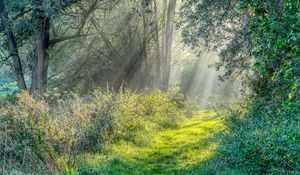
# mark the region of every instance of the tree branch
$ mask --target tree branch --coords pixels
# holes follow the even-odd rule
[[[14,21],[23,16],[25,16],[23,15],[28,13],[33,9],[29,9],[22,11],[11,19]]]
[[[86,34],[82,35],[78,34],[74,34],[76,35],[64,36],[50,40],[49,43],[50,46],[52,46],[60,42],[64,42],[63,41],[75,39],[85,37],[92,35],[93,34]]]

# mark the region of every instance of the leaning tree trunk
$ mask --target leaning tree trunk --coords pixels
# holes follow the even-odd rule
[[[19,56],[18,48],[15,36],[12,30],[11,25],[8,19],[8,15],[5,8],[5,4],[3,0],[0,0],[0,18],[1,20],[4,24],[5,28],[5,32],[8,44],[12,59],[13,63],[13,67],[16,75],[18,88],[22,91],[27,89],[24,77],[24,75],[21,63],[20,54]]]
[[[47,83],[47,82],[48,61],[49,57],[47,51],[49,47],[49,33],[50,21],[48,17],[44,16],[44,15],[43,11],[39,10],[35,10],[37,15],[35,19],[37,23],[36,34],[36,43],[34,55],[33,59],[32,78],[31,94],[35,97],[33,98],[39,99],[43,98],[46,91]],[[42,3],[42,0],[37,2]]]
[[[173,35],[173,31],[174,25],[172,20],[175,12],[176,4],[176,0],[169,0],[167,13],[166,17],[165,32],[165,40],[162,42],[165,42],[165,47],[164,56],[162,60],[162,90],[166,91],[169,87],[170,69],[171,59],[172,43]]]

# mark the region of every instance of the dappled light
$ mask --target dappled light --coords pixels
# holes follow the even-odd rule
[[[220,118],[216,120],[205,120],[212,116],[216,116],[216,113],[212,112],[201,112],[201,114],[196,115],[193,119],[183,122],[178,129],[173,129],[161,132],[151,131],[147,139],[142,135],[137,139],[138,141],[134,143],[122,142],[111,146],[107,154],[105,155],[86,155],[78,161],[85,163],[84,164],[89,167],[97,167],[102,173],[117,174],[193,174],[193,168],[197,167],[201,168],[201,164],[202,164],[210,159],[214,156],[218,141],[213,138],[224,129],[224,127]],[[103,166],[99,166],[99,162],[103,162]]]
[[[49,174],[62,175],[247,175],[251,174],[286,175],[295,175],[300,173],[300,59],[300,0],[197,0],[14,0],[0,0],[0,175],[45,175]]]

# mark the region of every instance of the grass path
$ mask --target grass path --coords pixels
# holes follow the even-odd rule
[[[93,167],[99,174],[126,175],[156,175],[197,174],[208,174],[201,169],[205,162],[209,160],[213,156],[218,143],[218,142],[215,138],[216,134],[222,131],[224,127],[220,118],[215,118],[216,113],[201,112],[198,116],[190,119],[182,123],[178,129],[171,130],[153,133],[149,136],[145,137],[141,136],[140,140],[136,143],[126,142],[122,142],[112,146],[111,147],[109,152],[105,154],[91,155],[85,155],[83,159],[86,167]]]

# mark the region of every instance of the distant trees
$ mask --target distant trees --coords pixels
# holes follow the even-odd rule
[[[188,0],[183,3],[180,12],[182,17],[179,25],[183,31],[182,33],[185,43],[194,48],[201,47],[209,49],[215,49],[220,51],[220,61],[215,65],[218,69],[224,67],[226,72],[221,78],[227,78],[232,75],[241,75],[248,70],[252,70],[252,76],[250,77],[252,90],[262,96],[274,91],[273,97],[276,93],[284,91],[278,86],[279,91],[275,91],[273,83],[277,80],[284,79],[290,76],[294,78],[286,80],[285,84],[291,83],[290,86],[299,80],[292,76],[300,74],[296,70],[291,73],[282,73],[288,70],[294,70],[293,66],[298,67],[299,59],[298,43],[299,39],[299,29],[296,17],[299,12],[295,9],[299,8],[299,3],[291,0],[280,1],[276,0],[265,2],[258,0],[245,0],[241,1],[227,0],[216,0],[212,1],[208,0],[198,1]],[[286,67],[286,59],[290,64]],[[271,84],[269,91],[265,89]]]
[[[123,85],[135,90],[141,90],[147,87],[153,87],[163,89],[163,83],[168,84],[169,75],[169,71],[164,71],[170,67],[170,61],[166,62],[166,58],[165,54],[168,53],[169,61],[171,56],[172,32],[168,32],[168,37],[166,29],[168,6],[169,1],[128,1],[119,2],[107,15],[102,9],[95,10],[93,14],[87,21],[87,26],[92,25],[89,29],[91,33],[99,34],[80,39],[84,48],[81,53],[85,52],[89,50],[88,56],[83,66],[78,69],[76,65],[82,62],[82,57],[77,55],[67,54],[67,57],[74,57],[70,67],[68,68],[76,77],[64,73],[64,70],[56,76],[57,82],[66,80],[75,77],[72,81],[73,87],[77,87],[77,90],[82,89],[86,90],[94,87],[92,86],[100,86],[104,88],[108,86],[116,90]],[[172,11],[169,15],[169,28],[174,25],[173,17],[174,19],[175,5]],[[167,74],[164,81],[162,80],[163,72]],[[92,45],[88,45],[91,40],[95,41]],[[67,44],[77,45],[71,41]],[[168,44],[168,52],[165,52]],[[165,43],[168,38],[169,44]],[[63,55],[67,53],[60,53]]]
[[[249,17],[249,13],[243,9],[238,10],[237,7],[239,1],[231,0],[203,0],[199,1],[187,0],[182,3],[180,14],[181,17],[179,23],[177,24],[182,30],[183,41],[188,45],[195,49],[199,49],[214,50],[220,52],[218,63],[214,65],[218,69],[225,68],[225,73],[219,78],[226,79],[233,75],[241,75],[249,70],[250,60],[250,56],[247,51],[255,47],[256,43],[250,36],[247,30],[249,25],[248,21]]]
[[[138,19],[137,15],[141,15],[140,21],[130,21],[136,24],[133,25],[138,25],[139,22],[143,24],[141,31],[140,41],[134,41],[129,44],[131,47],[135,45],[135,49],[140,46],[139,51],[135,51],[136,55],[129,55],[130,61],[124,71],[124,76],[121,76],[119,83],[125,82],[133,85],[133,88],[142,89],[146,86],[151,87],[155,87],[163,90],[167,90],[169,85],[171,52],[174,21],[174,17],[176,5],[176,0],[168,0],[160,1],[155,0],[151,1],[143,1],[141,6],[137,5],[138,14],[132,14],[131,19]],[[127,37],[133,36],[132,29],[129,29]],[[135,50],[132,48],[128,48],[128,50]],[[132,83],[129,83],[134,79],[136,80]],[[135,44],[140,43],[139,46]]]
[[[149,86],[167,90],[169,82],[173,26],[173,21],[176,5],[176,0],[168,0],[160,1],[154,0],[132,1],[110,1],[94,0],[90,1],[82,0],[72,0],[56,1],[52,0],[18,1],[8,1],[0,0],[0,30],[2,41],[0,47],[2,52],[0,56],[6,61],[11,57],[18,84],[19,90],[28,90],[24,79],[30,75],[31,83],[30,92],[37,98],[43,97],[50,79],[55,85],[64,84],[62,88],[67,89],[73,88],[82,83],[85,84],[89,81],[96,85],[104,86],[108,83],[115,88],[119,88],[123,82],[133,89],[142,89]],[[31,71],[25,73],[25,67]],[[26,58],[29,65],[24,64]]]
[[[170,68],[171,56],[172,50],[171,52],[172,46],[173,33],[174,27],[173,20],[176,7],[176,0],[169,0],[168,2],[165,0],[162,2],[164,3],[163,8],[165,9],[163,9],[165,17],[165,22],[163,28],[163,35],[164,35],[162,43],[163,48],[162,49],[162,89],[164,90],[168,90],[170,74]]]
[[[2,29],[6,36],[6,43],[1,43],[9,46],[7,50],[13,61],[13,66],[16,74],[19,90],[27,90],[25,82],[24,73],[18,47],[24,44],[32,45],[33,49],[33,53],[31,64],[32,68],[31,85],[31,93],[38,98],[43,96],[46,90],[47,82],[47,77],[49,57],[48,51],[50,44],[55,44],[50,39],[50,31],[51,23],[59,13],[78,1],[77,0],[57,1],[47,1],[43,0],[27,1],[8,1],[0,0],[1,25]],[[15,37],[19,35],[19,38]]]

